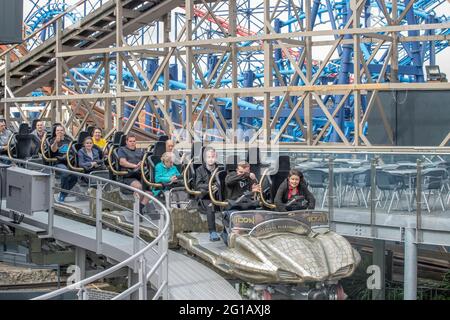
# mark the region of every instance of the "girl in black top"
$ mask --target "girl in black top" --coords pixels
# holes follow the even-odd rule
[[[306,182],[303,175],[300,171],[294,169],[290,171],[287,179],[281,183],[279,187],[275,197],[274,202],[278,211],[289,211],[294,210],[290,207],[286,205],[296,197],[302,197],[306,200],[307,204],[300,209],[315,209],[315,199],[312,193],[308,190]]]

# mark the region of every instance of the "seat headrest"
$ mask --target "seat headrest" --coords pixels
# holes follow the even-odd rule
[[[153,165],[157,166],[155,165],[158,164],[160,161],[161,163],[161,156],[153,155],[152,155],[149,157],[151,161],[153,164]]]
[[[82,131],[81,133],[80,131],[77,141],[78,144],[83,144],[84,140],[88,137],[90,137],[90,136],[89,132],[85,131]]]
[[[94,129],[97,127],[93,126],[88,126],[86,129],[86,131],[89,135],[90,136],[92,137],[93,135]]]
[[[167,141],[169,138],[170,137],[166,135],[162,135],[158,137],[158,141],[163,142]]]
[[[115,146],[119,146],[121,145],[122,137],[124,134],[124,133],[120,131],[116,131],[113,136],[113,145]]]
[[[30,131],[34,131],[36,129],[36,125],[38,121],[41,121],[38,119],[33,119],[32,122]]]
[[[127,135],[123,135],[120,137],[119,146],[125,146],[126,144]]]
[[[30,132],[30,128],[28,124],[26,123],[22,123],[19,125],[18,134],[29,134]]]
[[[288,171],[291,169],[290,162],[290,157],[287,155],[280,155],[278,161],[278,170],[281,171]]]
[[[155,143],[153,150],[153,155],[161,157],[162,155],[162,154],[166,152],[166,142],[164,141],[159,141]]]

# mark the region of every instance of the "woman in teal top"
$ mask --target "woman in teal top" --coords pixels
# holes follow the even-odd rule
[[[174,166],[174,156],[172,152],[165,152],[161,157],[161,162],[155,166],[155,183],[174,184],[178,182],[180,174],[176,166]],[[161,189],[154,189],[153,192],[156,196],[160,193]],[[163,189],[166,190],[168,189]]]

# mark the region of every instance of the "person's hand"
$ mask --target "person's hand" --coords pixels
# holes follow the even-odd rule
[[[217,185],[213,184],[211,188],[213,193],[217,192],[218,188]]]
[[[255,180],[257,180],[255,174],[254,173],[250,173],[249,175],[250,179]]]
[[[261,192],[261,186],[258,184],[253,184],[252,187],[252,192]]]
[[[178,181],[176,180],[178,180],[176,176],[172,176],[170,179],[171,183],[174,183]]]
[[[91,162],[92,167],[96,168],[98,165],[96,162]]]
[[[134,169],[138,169],[140,167],[141,163],[140,161],[139,163],[138,163],[134,165]]]
[[[55,140],[56,143],[58,143],[62,140],[60,135],[56,135]]]

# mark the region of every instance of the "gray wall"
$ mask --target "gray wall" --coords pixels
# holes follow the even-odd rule
[[[394,132],[394,145],[401,146],[438,146],[450,131],[450,91],[429,91],[401,91],[379,92],[379,96],[388,120]],[[374,108],[368,120],[368,134],[369,141],[376,145],[388,145],[389,141],[378,108],[374,104]]]
[[[0,44],[18,43],[22,42],[22,32],[23,10],[23,0],[0,0]]]

